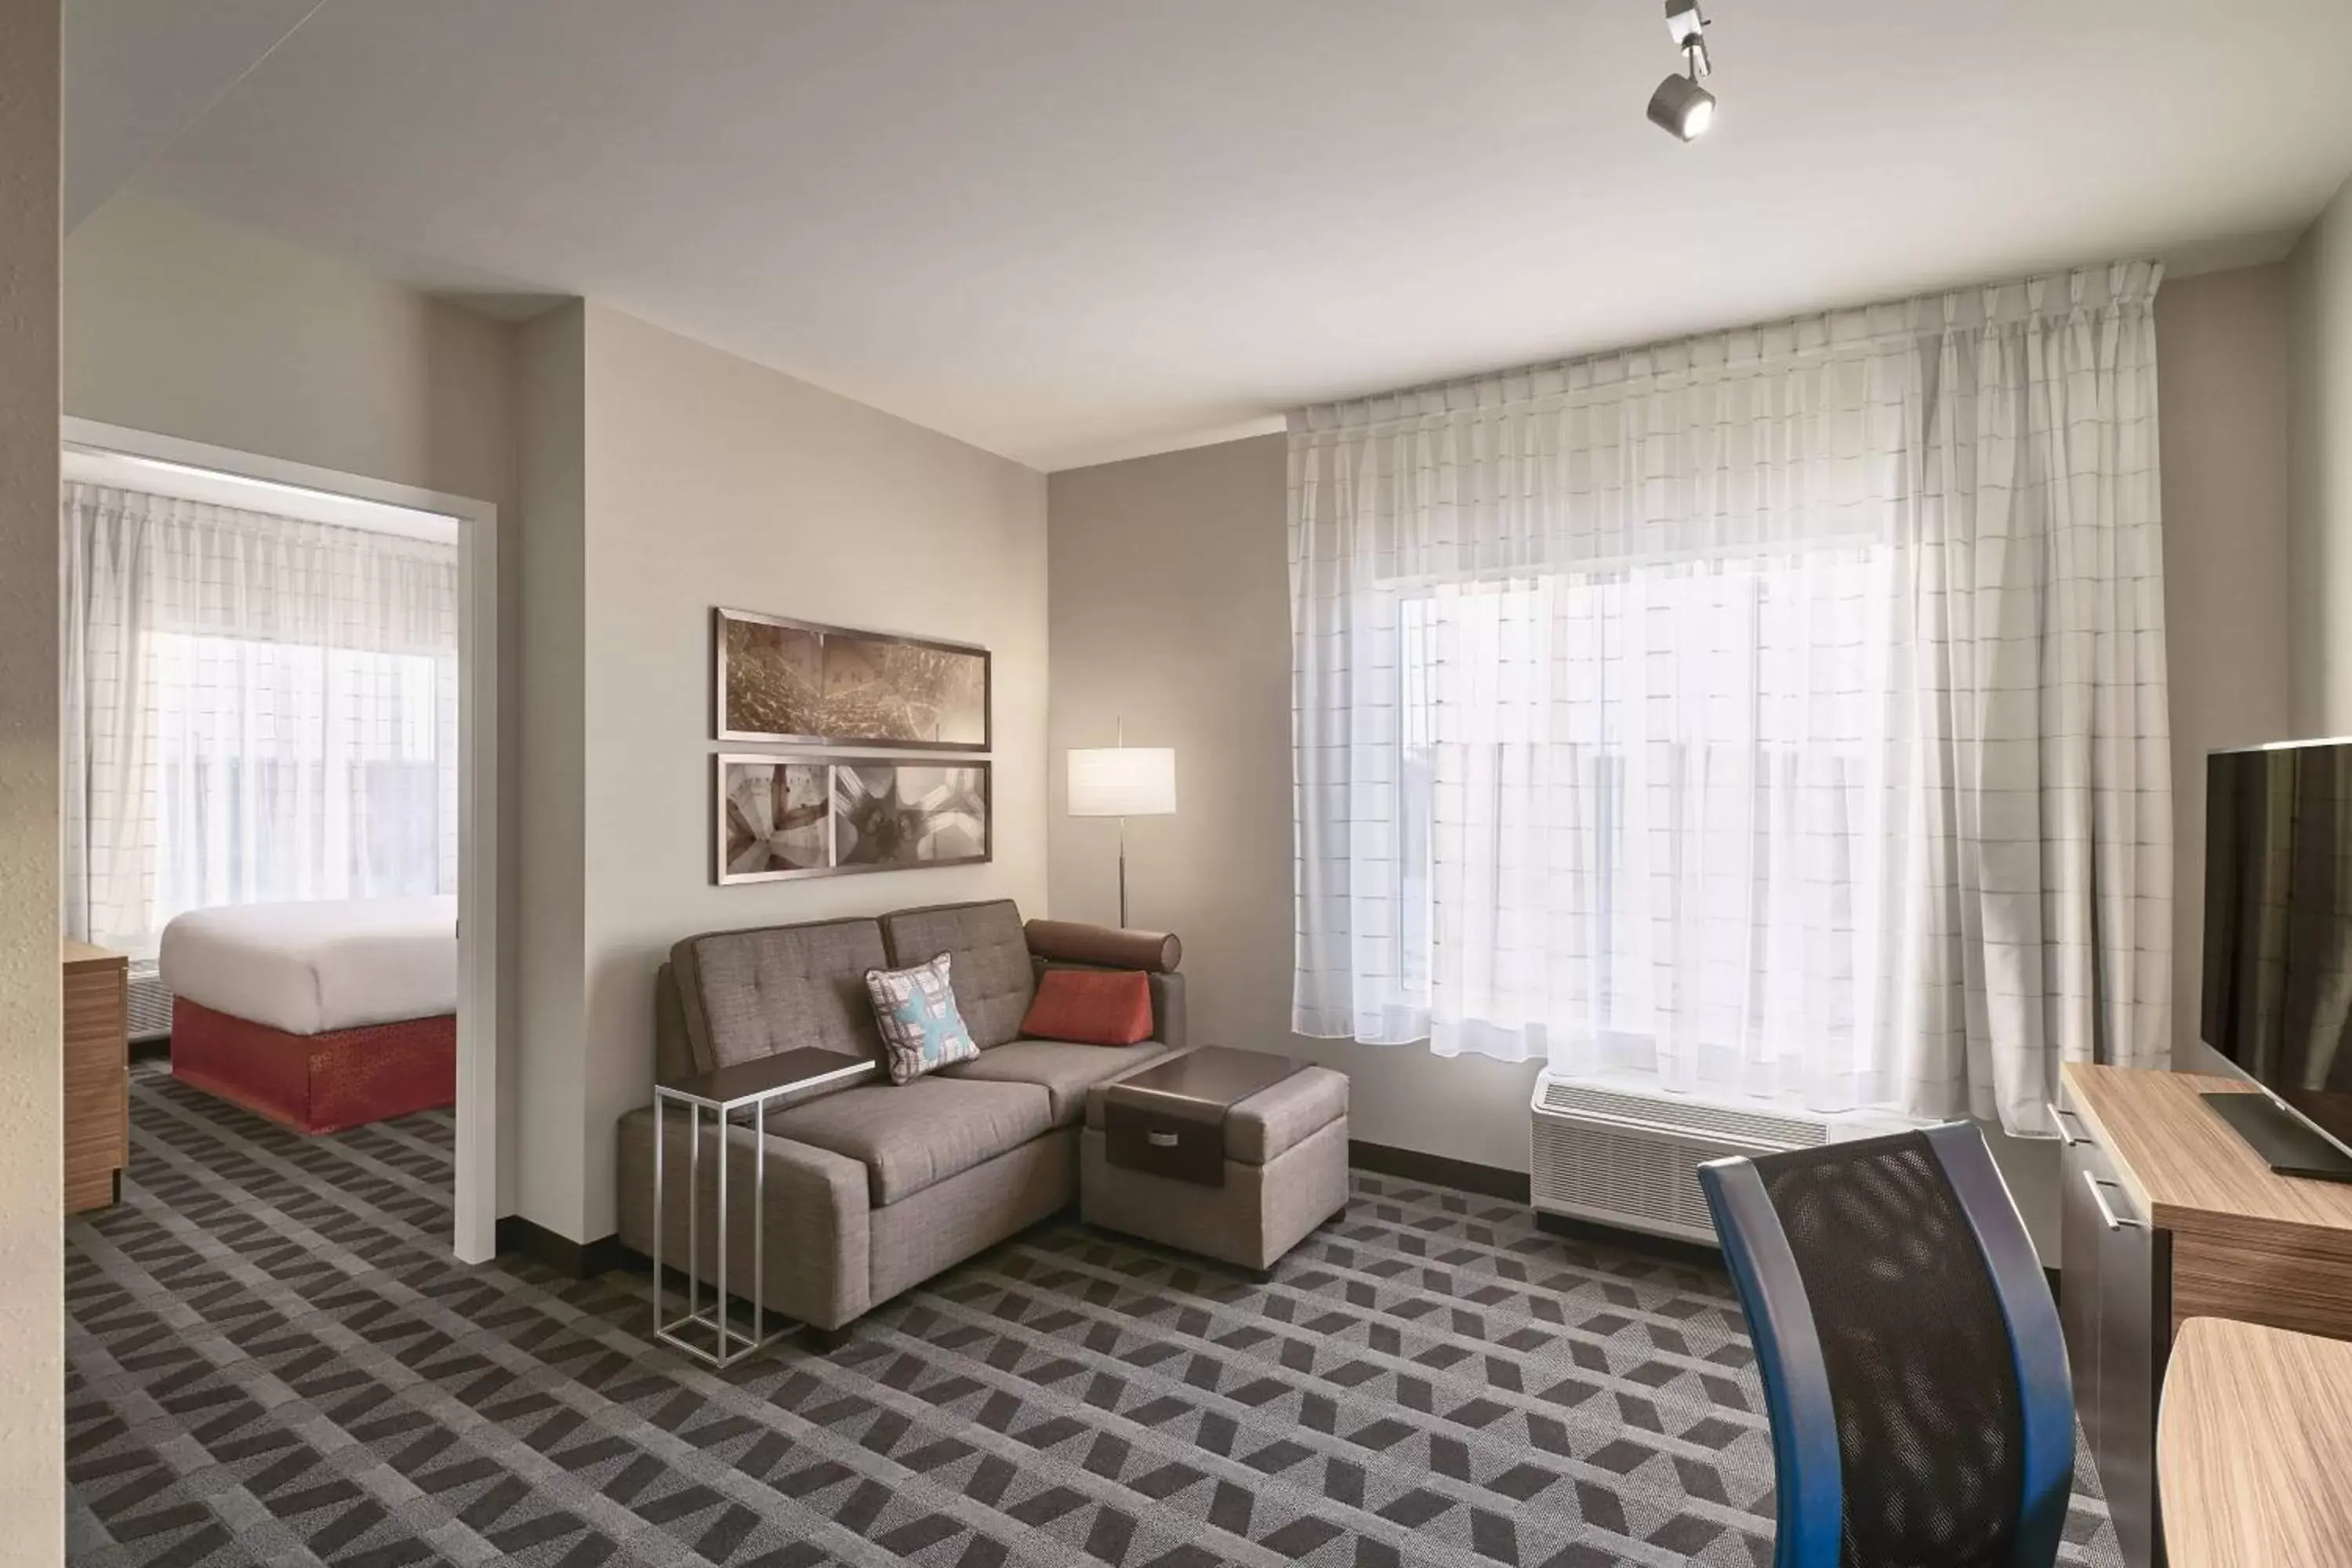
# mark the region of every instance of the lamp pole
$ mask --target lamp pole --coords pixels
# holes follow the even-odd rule
[[[1125,816],[1123,813],[1117,820],[1118,910],[1118,926],[1122,931],[1128,928],[1127,871],[1125,840]],[[1124,750],[1124,729],[1122,713],[1116,719],[1116,745]]]

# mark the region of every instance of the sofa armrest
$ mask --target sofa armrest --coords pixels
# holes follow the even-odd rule
[[[1181,962],[1181,943],[1173,934],[1117,928],[1081,922],[1032,919],[1024,927],[1024,938],[1034,959],[1080,966],[1137,970],[1156,973],[1172,973]]]
[[[863,1163],[735,1123],[725,1128],[729,1183],[730,1293],[747,1300],[751,1298],[756,1140],[765,1138],[764,1269],[765,1304],[770,1310],[827,1330],[840,1327],[863,1314],[870,1304],[869,1178]],[[654,1110],[649,1107],[629,1112],[618,1123],[618,1231],[625,1245],[651,1257],[656,1218],[653,1206]],[[660,1218],[664,1268],[684,1270],[688,1263],[688,1200],[693,1147],[686,1113],[674,1108],[663,1114],[664,1212]],[[719,1129],[708,1116],[702,1126],[698,1221],[701,1277],[715,1283],[718,1238],[716,1223]]]

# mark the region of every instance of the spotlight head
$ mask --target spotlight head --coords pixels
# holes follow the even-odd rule
[[[1706,132],[1716,114],[1716,99],[1693,78],[1673,73],[1665,78],[1653,96],[1647,110],[1649,120],[1686,143]]]

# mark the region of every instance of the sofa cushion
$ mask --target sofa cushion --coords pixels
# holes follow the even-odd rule
[[[881,917],[892,964],[902,969],[924,963],[943,952],[952,952],[952,984],[961,1012],[977,1044],[984,1050],[1018,1037],[1035,987],[1034,968],[1017,907],[1010,900],[913,909]]]
[[[1066,1126],[1077,1124],[1085,1115],[1088,1089],[1166,1054],[1165,1046],[1151,1040],[1122,1047],[1097,1046],[1024,1037],[982,1053],[977,1059],[946,1069],[943,1077],[962,1080],[1024,1083],[1040,1087],[1048,1094],[1053,1125]]]
[[[1049,1131],[1053,1124],[1047,1090],[1026,1083],[954,1081],[929,1075],[908,1084],[855,1088],[777,1111],[766,1121],[769,1133],[857,1160],[866,1167],[873,1205],[887,1205],[1001,1155]]]
[[[881,1047],[864,974],[888,963],[879,925],[868,918],[718,932],[686,939],[673,947],[672,956],[689,1040],[700,1071],[729,1066],[795,1047],[819,1047],[879,1061]]]

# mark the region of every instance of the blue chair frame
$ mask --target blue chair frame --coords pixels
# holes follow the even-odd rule
[[[1819,1328],[1800,1269],[1755,1160],[1734,1158],[1703,1163],[1697,1171],[1738,1295],[1746,1313],[1766,1396],[1778,1485],[1776,1568],[1836,1568],[1841,1553],[1844,1493],[1838,1428]],[[2020,1401],[2021,1486],[2010,1559],[2011,1568],[2052,1568],[2062,1536],[2072,1488],[2075,1426],[2074,1409],[2060,1320],[2033,1247],[1977,1127],[1956,1121],[1924,1130],[1924,1137],[1969,1222],[2006,1324]]]

